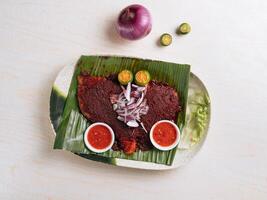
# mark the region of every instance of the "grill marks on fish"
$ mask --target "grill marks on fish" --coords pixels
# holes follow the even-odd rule
[[[122,150],[126,153],[131,154],[137,149],[145,150],[149,150],[153,148],[149,138],[149,134],[144,131],[142,127],[132,128],[129,127],[124,123],[117,119],[118,115],[114,110],[111,102],[110,101],[110,97],[115,94],[120,94],[122,90],[114,75],[107,77],[97,77],[84,74],[78,76],[78,83],[77,96],[80,110],[87,119],[93,122],[103,122],[109,124],[114,131],[116,140],[113,149],[116,150]],[[160,83],[155,81],[151,81],[148,86],[147,89],[146,97],[149,110],[147,114],[141,117],[145,128],[149,131],[153,125],[155,123],[160,120],[165,119],[176,121],[178,114],[181,110],[178,94],[174,89],[166,84]]]

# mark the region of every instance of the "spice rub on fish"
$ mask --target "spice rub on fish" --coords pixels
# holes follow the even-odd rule
[[[106,123],[111,126],[115,134],[115,144],[113,147],[114,150],[122,150],[126,153],[132,154],[136,149],[136,141],[133,135],[133,129],[128,127],[127,125],[121,122],[117,118],[117,113],[113,109],[113,107],[110,101],[110,96],[113,94],[121,93],[122,90],[119,84],[114,81],[110,78],[100,77],[96,77],[88,75],[79,75],[78,78],[78,88],[77,95],[80,109],[83,115],[89,120],[93,122],[102,122]]]
[[[178,116],[178,114],[181,110],[180,102],[179,97],[175,89],[165,83],[155,82],[157,81],[151,81],[148,85],[146,96],[147,101],[149,108],[147,115],[141,117],[142,121],[144,125],[147,130],[150,130],[155,123],[160,120],[171,120],[176,121]]]
[[[174,89],[166,84],[153,81],[150,82],[147,86],[146,98],[149,109],[147,114],[142,116],[141,118],[145,128],[148,131],[147,134],[141,126],[135,128],[129,127],[123,122],[117,119],[118,115],[113,109],[113,105],[110,101],[110,97],[115,94],[119,94],[123,91],[119,83],[114,76],[106,77],[97,77],[84,74],[78,75],[78,87],[77,96],[80,110],[87,119],[93,122],[104,122],[111,126],[115,134],[115,142],[113,146],[113,150],[123,150],[126,154],[130,154],[134,152],[138,149],[145,151],[153,148],[149,138],[149,132],[154,123],[162,119],[172,120],[176,121],[178,114],[181,110],[178,94]]]

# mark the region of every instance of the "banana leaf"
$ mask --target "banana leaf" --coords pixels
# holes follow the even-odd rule
[[[141,69],[145,69],[149,71],[152,79],[168,83],[178,91],[181,100],[182,112],[178,115],[177,124],[182,132],[185,123],[186,107],[187,103],[188,87],[189,82],[190,66],[185,64],[178,64],[160,61],[148,60],[136,58],[109,56],[82,56],[77,63],[75,71],[73,75],[66,102],[64,108],[64,110],[57,128],[57,133],[54,145],[54,149],[62,149],[70,151],[74,153],[91,156],[95,155],[104,157],[108,159],[118,158],[150,162],[168,165],[172,164],[177,149],[173,149],[169,151],[160,151],[156,149],[153,149],[149,151],[138,151],[133,154],[129,155],[124,154],[122,151],[116,151],[110,150],[106,152],[97,154],[87,149],[84,144],[83,137],[84,132],[91,123],[80,112],[77,99],[77,77],[81,72],[86,72],[94,76],[107,76],[111,74],[118,73],[123,69],[129,69],[134,73]]]

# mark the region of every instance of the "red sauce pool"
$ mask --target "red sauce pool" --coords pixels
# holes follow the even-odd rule
[[[167,122],[162,122],[158,124],[157,124],[154,129],[153,132],[153,138],[158,145],[165,147],[170,146],[174,143],[175,143],[177,136],[177,132],[175,126]]]
[[[112,140],[112,136],[109,129],[106,127],[102,125],[96,125],[91,128],[90,128],[89,132],[87,136],[87,139],[91,146],[95,148],[96,149],[103,149],[107,147],[111,144]]]

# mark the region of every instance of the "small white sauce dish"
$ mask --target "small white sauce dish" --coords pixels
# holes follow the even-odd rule
[[[108,124],[101,122],[97,122],[92,124],[85,130],[84,135],[84,142],[87,148],[92,151],[98,153],[102,153],[109,150],[113,146],[115,139],[115,135],[112,129]],[[100,149],[93,147],[89,142],[87,138],[88,138],[88,135],[90,131],[90,129],[96,126],[98,126],[98,125],[106,127],[109,131],[109,132],[111,135],[111,141],[110,143],[106,148]]]
[[[154,147],[158,149],[163,151],[167,151],[172,149],[176,147],[180,141],[181,134],[180,131],[179,127],[173,122],[169,120],[161,120],[157,122],[152,126],[152,127],[149,134],[150,138],[150,139]],[[176,140],[169,146],[162,146],[157,143],[153,137],[153,132],[155,128],[158,124],[163,123],[163,122],[168,123],[174,127],[176,131]]]

